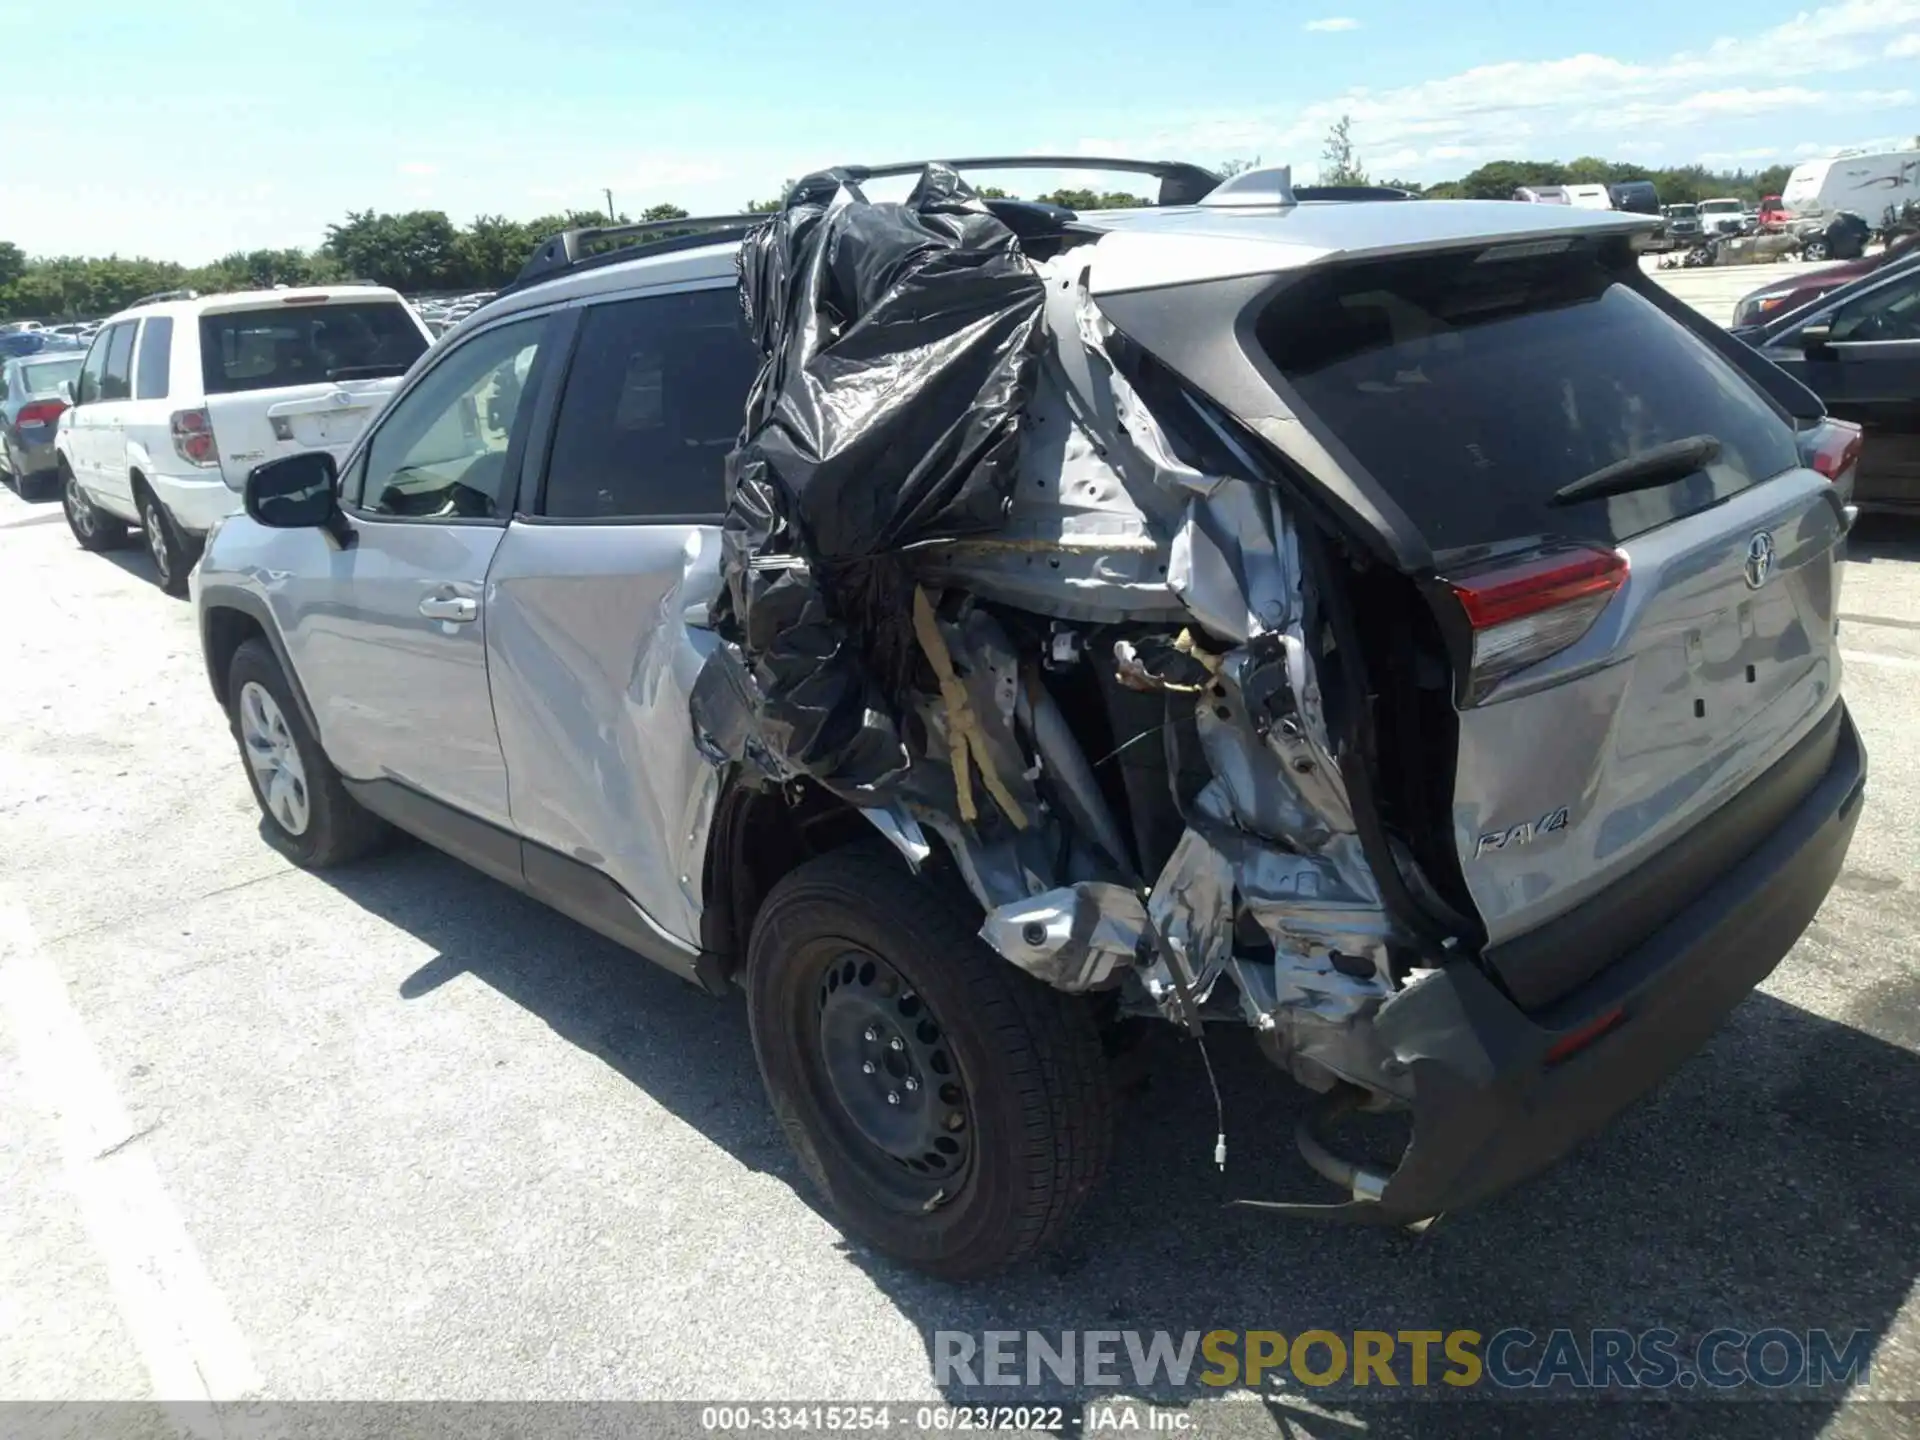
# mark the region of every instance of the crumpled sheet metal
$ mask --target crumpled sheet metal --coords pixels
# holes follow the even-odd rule
[[[1137,446],[1122,411],[1138,405],[1098,346],[1098,327],[1105,324],[1084,294],[1085,259],[1071,252],[1037,267],[1046,288],[1044,322],[1047,340],[1021,431],[1018,479],[1006,519],[993,535],[942,542],[915,550],[922,573],[980,596],[1064,620],[1096,622],[1184,623],[1188,612],[1167,584],[1170,539],[1182,520],[1181,478],[1207,482],[1168,455]]]
[[[917,763],[899,736],[899,709],[917,660],[909,618],[914,574],[903,553],[919,542],[998,529],[1013,485],[1024,406],[1032,391],[1044,298],[1041,283],[1012,234],[950,168],[930,164],[904,204],[873,204],[843,176],[829,171],[800,182],[785,209],[746,239],[740,258],[742,303],[765,364],[749,396],[741,444],[729,457],[729,501],[721,560],[728,591],[713,618],[727,643],[712,665],[736,672],[708,677],[694,698],[694,724],[712,746],[779,778],[803,773],[861,805],[889,799]]]
[[[1147,914],[1139,896],[1120,884],[1087,880],[1001,906],[988,914],[979,934],[1001,954],[1049,985],[1075,994],[1113,983],[1117,973],[1137,960],[1147,942]]]

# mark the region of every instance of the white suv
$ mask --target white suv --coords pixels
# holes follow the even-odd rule
[[[205,535],[216,520],[238,509],[245,476],[257,464],[309,449],[327,450],[339,458],[432,340],[402,296],[384,287],[352,285],[230,293],[204,297],[183,290],[148,297],[111,318],[94,339],[55,439],[63,507],[78,544],[93,551],[124,543],[128,522],[141,526],[165,591],[180,595]]]

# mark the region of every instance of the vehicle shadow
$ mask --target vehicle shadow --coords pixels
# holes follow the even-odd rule
[[[1210,1031],[1231,1154],[1224,1175],[1213,1166],[1214,1114],[1194,1042],[1157,1030],[1144,1046],[1148,1081],[1124,1098],[1113,1168],[1062,1252],[992,1281],[958,1286],[931,1280],[848,1243],[845,1252],[921,1332],[934,1382],[937,1331],[1078,1331],[1334,1330],[1555,1330],[1672,1328],[1682,1355],[1715,1327],[1885,1335],[1920,1273],[1920,1054],[1920,975],[1908,975],[1843,1025],[1761,993],[1750,998],[1681,1074],[1546,1176],[1475,1211],[1444,1218],[1422,1235],[1278,1221],[1229,1205],[1236,1198],[1332,1199],[1288,1139],[1306,1096],[1273,1072],[1244,1032]],[[763,1102],[741,1003],[714,999],[426,847],[403,844],[384,857],[324,877],[350,899],[435,948],[438,958],[397,981],[402,997],[420,1001],[461,973],[479,979],[612,1068],[746,1164],[783,1179],[819,1208]],[[1506,1434],[1725,1433],[1812,1438],[1832,1422],[1841,1394],[1795,1391],[1795,1403],[1483,1405],[1487,1391],[1309,1392],[1293,1383],[1248,1406],[1265,1417],[1248,1433],[1380,1437]],[[1107,1400],[1115,1391],[1057,1386],[1013,1390],[942,1383],[946,1399],[1003,1404]],[[1124,1392],[1178,1407],[1211,1397],[1204,1387],[1128,1386]]]
[[[1858,518],[1847,542],[1847,559],[1851,562],[1871,564],[1881,560],[1912,561],[1920,560],[1920,517],[1871,514]]]

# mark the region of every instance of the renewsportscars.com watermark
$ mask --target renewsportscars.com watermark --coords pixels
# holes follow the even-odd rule
[[[1536,1331],[1514,1326],[1490,1333],[1473,1330],[1235,1331],[935,1331],[934,1384],[1036,1388],[1048,1384],[1085,1387],[1256,1388],[1276,1383],[1400,1390],[1443,1387],[1535,1392],[1653,1391],[1714,1393],[1741,1389],[1827,1391],[1869,1383],[1872,1336],[1865,1330],[1716,1329],[1689,1341],[1670,1328]]]

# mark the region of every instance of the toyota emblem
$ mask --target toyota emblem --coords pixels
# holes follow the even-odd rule
[[[1765,584],[1772,572],[1775,560],[1775,543],[1770,531],[1759,531],[1749,539],[1744,567],[1745,580],[1750,589],[1759,589]]]

